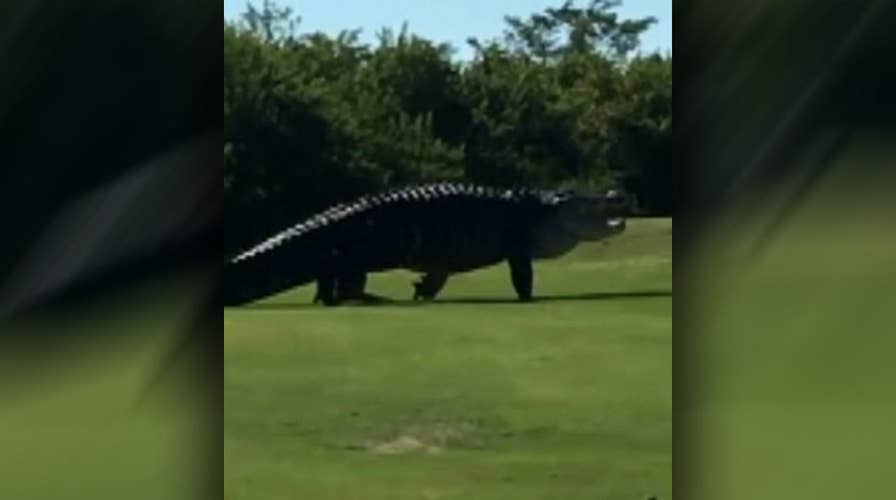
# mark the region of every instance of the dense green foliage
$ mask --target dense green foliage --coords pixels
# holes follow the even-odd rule
[[[232,250],[295,221],[295,217],[365,192],[427,180],[463,179],[497,185],[603,188],[616,185],[635,192],[643,209],[655,215],[671,211],[671,55],[637,53],[639,35],[652,24],[654,19],[622,20],[612,11],[619,3],[612,0],[592,0],[583,8],[570,2],[523,19],[508,16],[505,37],[499,40],[468,39],[476,54],[472,61],[453,60],[451,48],[408,32],[383,29],[374,47],[360,43],[357,32],[346,31],[337,36],[298,32],[299,17],[267,1],[259,8],[250,5],[240,21],[224,24],[225,201],[228,248]]]

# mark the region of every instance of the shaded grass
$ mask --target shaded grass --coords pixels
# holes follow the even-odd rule
[[[305,287],[240,310],[225,310],[225,489],[227,498],[389,499],[422,498],[644,498],[651,494],[671,499],[671,220],[635,220],[626,234],[605,244],[583,245],[567,257],[536,265],[536,303],[516,304],[506,265],[452,278],[437,302],[423,305],[410,301],[412,273],[396,272],[371,276],[370,290],[398,300],[390,305],[329,309],[309,306],[314,289]]]

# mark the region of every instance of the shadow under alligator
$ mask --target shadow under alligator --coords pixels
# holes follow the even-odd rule
[[[641,291],[609,292],[600,292],[564,295],[551,295],[537,296],[529,303],[541,303],[575,301],[592,301],[638,299],[661,298],[667,298],[672,296],[672,290],[643,290]],[[460,297],[456,298],[437,299],[433,301],[394,300],[384,298],[380,301],[364,303],[349,302],[339,307],[365,307],[388,306],[412,307],[433,306],[452,304],[518,304],[522,306],[528,304],[520,301],[513,297],[501,298]],[[322,306],[309,303],[290,303],[259,303],[244,306],[240,309],[249,310],[287,310],[309,308],[321,308]]]

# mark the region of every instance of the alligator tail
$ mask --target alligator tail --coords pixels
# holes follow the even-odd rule
[[[288,241],[279,241],[274,238],[228,261],[225,267],[223,282],[223,302],[225,307],[240,306],[260,299],[265,298],[314,281],[317,273],[307,254],[301,251],[304,246],[301,237]]]

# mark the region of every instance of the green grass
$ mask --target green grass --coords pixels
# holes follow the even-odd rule
[[[398,299],[398,303],[371,307],[322,308],[309,305],[314,287],[304,287],[252,307],[225,310],[225,483],[226,499],[387,499],[617,499],[672,498],[672,379],[671,220],[665,219],[634,220],[625,234],[606,243],[583,245],[562,259],[537,263],[535,294],[545,299],[532,304],[516,304],[506,264],[450,279],[437,303],[410,303],[412,273],[398,272],[370,276],[369,290]]]

